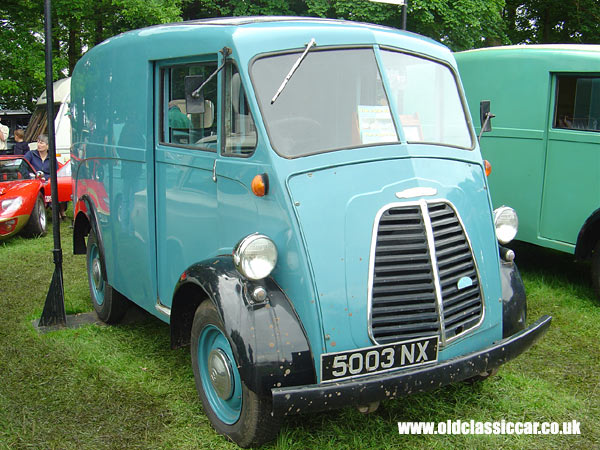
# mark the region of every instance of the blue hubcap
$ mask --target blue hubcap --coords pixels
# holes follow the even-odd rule
[[[242,405],[242,396],[241,381],[229,342],[219,328],[209,324],[202,331],[198,340],[198,361],[200,377],[205,394],[212,409],[219,419],[226,424],[231,425],[239,419]]]
[[[90,284],[93,296],[98,305],[102,305],[104,301],[105,284],[102,276],[99,252],[97,244],[92,244],[92,247],[90,248],[89,261],[88,261]]]

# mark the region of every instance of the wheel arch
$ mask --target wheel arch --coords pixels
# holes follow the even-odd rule
[[[600,209],[597,209],[592,213],[584,223],[578,234],[575,251],[575,257],[580,260],[589,259],[591,256],[596,243],[600,240]]]
[[[107,279],[104,250],[104,244],[95,207],[91,198],[84,194],[78,201],[75,210],[75,215],[73,229],[73,254],[86,254],[87,246],[85,238],[93,228],[96,235],[100,254],[101,254],[101,268],[103,277]]]
[[[204,301],[213,302],[222,320],[235,356],[242,381],[256,394],[271,397],[271,389],[277,387],[311,384],[317,383],[312,355],[305,331],[288,298],[271,277],[257,282],[244,279],[234,267],[231,256],[223,256],[193,265],[183,273],[175,289],[171,311],[171,347],[178,347],[189,343],[194,314],[198,306]],[[264,302],[253,302],[250,292],[257,287],[263,287],[267,292],[268,300]]]

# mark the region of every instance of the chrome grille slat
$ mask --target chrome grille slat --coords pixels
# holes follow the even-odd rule
[[[390,303],[411,302],[420,302],[429,301],[433,291],[429,292],[419,293],[404,293],[401,295],[396,295],[374,298],[372,304],[382,308],[384,304],[385,305]]]
[[[382,212],[374,234],[374,249],[372,257],[370,296],[370,320],[372,337],[376,343],[383,344],[436,334],[440,335],[442,344],[479,324],[483,316],[483,305],[478,274],[471,248],[461,222],[452,206],[444,201],[421,203],[395,206]],[[458,290],[459,281],[466,285]]]

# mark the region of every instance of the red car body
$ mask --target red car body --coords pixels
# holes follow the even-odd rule
[[[45,204],[51,193],[50,181],[36,175],[36,171],[28,161],[18,156],[0,156],[0,241],[5,240],[21,232],[30,236],[46,234],[46,223]],[[65,164],[59,171],[63,170],[62,175],[58,177],[59,182],[58,187],[59,201],[71,201],[71,186],[70,165]]]
[[[57,172],[58,198],[58,202],[68,202],[72,200],[72,188],[71,165],[69,160],[65,164],[59,165]],[[45,193],[45,201],[48,206],[52,202],[51,193],[51,184],[50,180],[46,180],[44,187]]]

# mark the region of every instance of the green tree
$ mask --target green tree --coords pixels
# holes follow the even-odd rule
[[[460,50],[507,42],[502,15],[505,0],[408,0],[408,30],[428,36],[443,43],[455,50]],[[401,10],[397,5],[374,3],[368,0],[248,0],[184,0],[183,15],[185,20],[219,16],[258,15],[293,15],[323,17],[375,23],[400,28],[402,23]]]
[[[514,43],[582,43],[595,44],[600,43],[600,2],[596,0],[576,0],[568,2],[557,0],[535,0],[523,1],[507,0],[503,15],[509,38]]]
[[[133,29],[160,23],[179,21],[181,0],[52,0],[53,63],[55,80],[70,75],[76,63],[85,51],[109,37]],[[0,108],[32,108],[45,86],[43,0],[1,0],[0,6]]]

